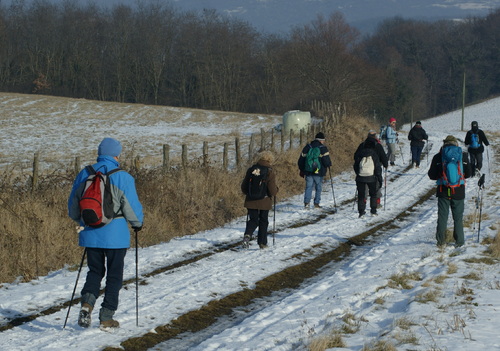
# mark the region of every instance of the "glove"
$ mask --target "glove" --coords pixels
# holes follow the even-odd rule
[[[132,227],[135,232],[138,232],[142,230],[142,225],[138,227]]]
[[[76,231],[78,235],[82,230],[84,230],[84,227],[82,226],[76,226]]]
[[[300,171],[299,173],[300,177],[304,178],[305,174],[304,175],[303,171]]]

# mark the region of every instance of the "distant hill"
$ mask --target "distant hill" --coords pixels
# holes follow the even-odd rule
[[[275,33],[284,33],[289,31],[292,26],[301,25],[308,23],[316,18],[318,14],[328,15],[336,11],[343,13],[348,23],[356,27],[363,33],[368,33],[374,30],[381,20],[396,16],[434,21],[441,19],[459,19],[471,16],[485,16],[493,9],[500,7],[500,0],[359,0],[164,0],[165,3],[169,1],[181,10],[190,10],[201,11],[205,9],[215,9],[220,12],[248,22],[259,31]],[[136,6],[138,0],[99,0],[94,2],[102,6],[112,6],[118,4],[126,4],[130,6]],[[13,0],[0,0],[0,4],[8,4]],[[48,0],[55,3],[62,2],[64,0]],[[145,3],[158,0],[140,0]],[[83,4],[91,0],[78,0]]]

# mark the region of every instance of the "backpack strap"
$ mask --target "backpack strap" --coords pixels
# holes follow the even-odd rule
[[[96,172],[94,168],[93,169],[92,165],[89,165],[84,168],[88,171],[88,173],[92,174],[96,174]]]
[[[106,177],[107,175],[108,177],[113,174],[120,171],[123,171],[123,169],[122,169],[118,167],[118,168],[112,170],[106,173]]]

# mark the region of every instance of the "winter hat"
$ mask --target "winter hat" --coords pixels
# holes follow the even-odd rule
[[[325,135],[321,132],[320,132],[316,134],[315,139],[319,141],[324,141],[325,139]]]
[[[392,118],[389,119],[389,123],[396,122],[396,119],[392,117]]]
[[[478,127],[478,122],[477,121],[473,121],[471,124],[471,127]]]
[[[368,137],[376,138],[376,131],[374,130],[369,130],[368,135]]]
[[[115,139],[111,138],[104,138],[100,144],[98,148],[98,156],[105,155],[116,157],[120,155],[122,150],[122,147],[119,141]]]
[[[458,146],[458,142],[456,138],[454,136],[450,135],[449,135],[443,140],[444,144],[452,144]]]
[[[421,125],[421,121],[418,121],[414,124],[418,125]]]
[[[274,154],[270,151],[262,151],[259,155],[259,161],[262,161],[267,162],[271,164],[274,162]]]

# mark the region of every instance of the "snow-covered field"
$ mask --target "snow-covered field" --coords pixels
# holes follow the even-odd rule
[[[466,248],[457,255],[452,245],[441,251],[436,247],[434,235],[437,217],[437,200],[433,197],[414,208],[411,214],[403,219],[394,221],[395,226],[381,238],[359,247],[353,247],[352,253],[342,261],[332,263],[299,289],[280,293],[256,303],[256,308],[241,314],[241,318],[220,322],[219,328],[156,345],[155,350],[301,350],[313,339],[334,329],[341,330],[348,323],[356,331],[342,336],[346,345],[343,350],[359,351],[365,346],[380,340],[391,341],[400,350],[500,350],[497,327],[500,305],[500,266],[467,262],[473,258],[482,257],[486,247],[477,243],[478,225],[466,227]],[[122,341],[143,335],[192,310],[245,288],[252,289],[259,280],[299,262],[304,251],[321,243],[333,247],[349,238],[397,215],[435,186],[427,177],[428,162],[439,149],[445,136],[451,133],[463,141],[466,132],[461,130],[461,111],[423,121],[423,127],[429,133],[430,156],[422,161],[421,168],[403,172],[409,161],[408,124],[402,127],[400,138],[403,153],[388,174],[386,205],[377,217],[359,219],[352,205],[339,207],[338,212],[312,224],[295,228],[289,224],[317,216],[317,210],[303,210],[301,196],[279,201],[276,210],[276,243],[266,250],[259,250],[254,243],[249,250],[239,251],[227,250],[192,264],[145,279],[148,284],[139,286],[139,325],[136,326],[136,288],[122,289],[120,296],[120,306],[115,316],[122,328],[112,333],[101,332],[96,322],[88,330],[77,326],[78,305],[72,308],[66,328],[62,329],[67,308],[0,333],[0,345],[7,350],[98,350],[108,346],[118,347]],[[64,269],[28,283],[3,285],[0,290],[0,322],[17,315],[27,314],[69,300],[78,273]],[[205,250],[217,244],[236,241],[242,237],[245,217],[222,227],[138,251],[139,275],[181,260],[190,252]],[[486,186],[483,192],[481,237],[494,236],[498,231],[500,212],[498,188],[499,172],[492,146],[485,155],[483,171],[486,175]],[[469,128],[471,120],[477,120],[494,145],[499,143],[500,98],[467,108],[465,115],[465,128]],[[329,207],[354,198],[355,186],[353,174],[348,172],[334,178],[334,195],[329,180],[324,186],[322,205]],[[468,181],[465,213],[472,215],[476,209],[474,200],[478,193],[477,177]],[[135,250],[131,249],[126,258],[125,279],[133,279],[135,275]],[[414,276],[405,289],[390,286],[391,278],[405,275]],[[128,129],[132,138],[137,134],[131,127],[122,129],[123,137]],[[78,284],[82,286],[86,272],[84,268]],[[97,321],[97,308],[92,317]]]
[[[73,164],[74,157],[81,157],[82,164],[93,162],[97,154],[97,146],[104,137],[113,137],[121,141],[124,147],[122,156],[131,159],[139,156],[145,166],[161,166],[163,145],[169,144],[173,159],[180,154],[182,144],[187,145],[191,157],[201,156],[204,141],[208,142],[212,159],[222,159],[223,146],[226,141],[233,149],[235,136],[246,141],[252,133],[260,133],[260,127],[268,131],[281,123],[281,116],[271,115],[261,115],[134,104],[117,103],[64,98],[49,96],[0,93],[0,169],[15,167],[24,171],[30,171],[34,154],[39,153],[42,167],[54,167],[58,164]]]

